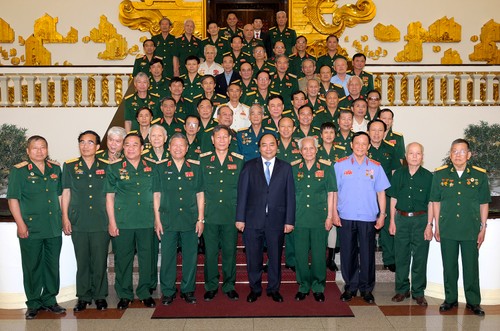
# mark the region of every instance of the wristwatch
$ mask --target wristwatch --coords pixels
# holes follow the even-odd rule
[[[197,222],[201,222],[203,225],[205,222],[205,220],[203,219],[199,220],[201,219],[198,219]]]

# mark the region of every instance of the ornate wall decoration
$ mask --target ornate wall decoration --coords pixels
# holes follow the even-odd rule
[[[386,42],[395,42],[400,41],[400,31],[393,25],[386,25],[379,23],[374,27],[374,34],[375,38],[379,41]]]
[[[25,59],[26,57],[25,65],[32,66],[51,65],[51,54],[43,45],[43,41],[39,38],[33,35],[24,41],[25,51],[26,49]]]
[[[352,45],[355,49],[357,53],[363,53],[366,57],[376,61],[377,60],[382,57],[383,57],[387,56],[388,52],[386,49],[382,49],[381,47],[377,47],[376,49],[372,50],[370,50],[368,45],[363,46],[360,41],[356,40],[354,41],[353,41]],[[366,36],[362,36],[361,41],[364,42],[368,41],[368,37]]]
[[[162,17],[167,17],[172,21],[173,25],[171,32],[174,35],[181,35],[183,32],[183,21],[189,18],[193,20],[197,31],[195,34],[200,37],[205,35],[206,1],[192,2],[181,0],[145,0],[139,1],[125,0],[120,3],[119,12],[119,17],[120,21],[123,25],[135,30],[139,30],[145,32],[149,32],[153,35],[160,34],[159,23]]]
[[[57,30],[56,26],[58,22],[58,17],[53,18],[49,15],[46,12],[42,17],[36,20],[34,26],[34,36],[40,39],[44,43],[76,43],[78,40],[78,31],[72,27],[71,28],[66,37],[63,37]]]
[[[89,42],[90,40],[96,43],[106,43],[106,48],[103,52],[99,52],[98,57],[99,59],[108,60],[120,60],[125,58],[129,54],[137,53],[139,47],[136,45],[130,49],[127,48],[127,43],[126,38],[119,34],[114,26],[110,23],[105,15],[101,15],[98,27],[91,30],[90,32],[90,36],[87,36],[82,39],[83,42]]]
[[[486,23],[482,26],[481,31],[480,38],[480,43],[474,46],[474,50],[473,53],[469,54],[469,61],[485,61],[489,64],[500,64],[500,51],[496,43],[500,41],[500,24],[497,23],[492,19]]]
[[[420,62],[423,57],[423,53],[422,44],[426,38],[427,32],[422,26],[421,22],[417,21],[409,24],[407,30],[407,34],[403,39],[408,42],[404,47],[403,51],[398,52],[397,56],[393,59],[397,62]]]
[[[0,19],[0,43],[13,43],[15,39],[15,33],[14,31],[6,21],[1,18]]]
[[[435,22],[429,26],[427,37],[425,38],[425,42],[461,42],[461,25],[455,22],[453,16],[450,20],[445,16]]]
[[[450,48],[444,52],[444,56],[441,59],[441,64],[461,64],[463,63],[459,53],[457,51]]]

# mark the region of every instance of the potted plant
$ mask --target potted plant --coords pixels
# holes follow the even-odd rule
[[[26,159],[26,141],[27,139],[26,134],[27,128],[20,128],[15,125],[7,124],[3,124],[0,128],[0,216],[10,216],[6,197],[9,171],[12,166]]]

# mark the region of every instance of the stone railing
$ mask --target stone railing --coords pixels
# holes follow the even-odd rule
[[[119,105],[131,81],[131,67],[0,67],[0,107],[114,107]],[[374,74],[375,86],[382,94],[382,105],[387,106],[493,106],[500,105],[499,90],[500,66],[425,66],[415,65],[413,66],[371,66],[366,69]]]

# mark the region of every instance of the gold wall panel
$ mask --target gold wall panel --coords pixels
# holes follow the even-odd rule
[[[24,44],[25,48],[25,60],[26,58],[25,65],[28,66],[38,66],[51,65],[51,53],[44,47],[41,39],[32,35],[27,39],[26,39]]]
[[[381,47],[378,47],[374,50],[370,50],[368,45],[363,46],[360,41],[356,40],[354,41],[353,41],[352,45],[357,53],[363,53],[366,57],[376,61],[377,60],[382,57],[383,57],[387,56],[388,52],[386,49],[382,49]]]
[[[432,24],[429,27],[427,36],[425,40],[427,42],[461,42],[461,25],[455,22],[453,17],[449,19],[445,16]]]
[[[411,22],[408,26],[407,30],[407,34],[403,39],[408,42],[404,47],[403,51],[398,52],[397,56],[393,59],[397,62],[418,62],[422,61],[423,53],[422,44],[427,34],[426,30],[422,28],[422,23],[417,21],[418,22]]]
[[[480,43],[474,46],[474,50],[473,53],[469,54],[469,61],[485,61],[489,64],[500,64],[500,52],[496,43],[500,41],[500,24],[497,23],[492,19],[486,23],[482,26],[481,31],[480,38]]]
[[[149,32],[153,35],[160,34],[159,23],[162,17],[167,17],[172,21],[173,25],[171,33],[177,37],[183,33],[183,24],[186,19],[192,19],[195,24],[195,34],[200,37],[205,36],[206,0],[198,2],[191,2],[180,0],[147,0],[137,1],[125,0],[120,3],[119,10],[119,17],[120,21],[123,25],[135,30],[139,30],[145,32]]]
[[[66,37],[63,37],[57,30],[56,26],[58,22],[58,17],[53,18],[46,13],[40,18],[35,21],[34,28],[34,36],[38,38],[45,43],[76,43],[78,40],[78,31],[72,27],[71,28]]]
[[[386,42],[396,42],[400,40],[400,32],[395,26],[391,24],[386,26],[386,25],[379,23],[374,27],[374,34],[375,38],[379,41]]]
[[[14,31],[6,21],[1,18],[0,19],[0,43],[13,43],[15,39],[15,33]]]
[[[126,38],[119,34],[113,24],[109,22],[105,15],[101,15],[98,28],[93,28],[90,32],[90,36],[87,36],[82,39],[83,42],[87,42],[90,40],[96,43],[106,43],[106,49],[102,52],[98,52],[98,58],[105,60],[120,60],[125,58],[129,53]],[[135,48],[137,50],[137,45],[130,50],[131,54]]]
[[[441,64],[461,64],[463,63],[459,53],[457,51],[450,48],[444,52],[444,56],[441,59]]]

